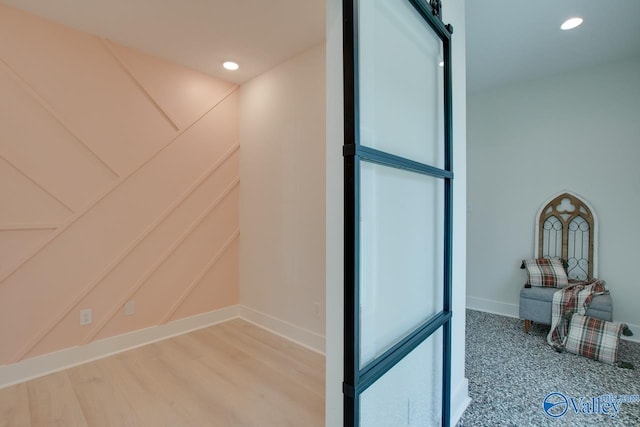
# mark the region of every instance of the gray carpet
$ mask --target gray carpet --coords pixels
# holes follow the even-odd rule
[[[619,359],[633,363],[635,370],[624,369],[567,353],[557,353],[545,343],[548,326],[534,324],[528,336],[524,334],[522,320],[515,319],[467,309],[466,326],[466,376],[469,381],[469,392],[472,402],[459,422],[457,427],[517,426],[640,426],[640,403],[622,403],[615,418],[602,414],[576,413],[571,402],[572,397],[579,404],[579,398],[584,398],[583,403],[604,395],[640,395],[640,344],[621,340],[619,350]],[[552,403],[561,403],[549,411],[557,415],[566,407],[568,412],[556,419],[546,415],[543,409],[543,399],[552,392],[560,392],[567,400],[556,395],[549,399]],[[640,331],[633,331],[636,336],[640,335]]]

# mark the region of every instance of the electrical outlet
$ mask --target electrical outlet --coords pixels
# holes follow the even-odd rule
[[[92,309],[84,309],[80,311],[80,325],[83,326],[88,325],[92,323]]]
[[[124,314],[127,315],[133,315],[135,312],[135,304],[134,300],[128,300],[124,305]]]
[[[316,302],[313,304],[314,316],[318,318],[321,316],[320,307],[320,303]]]

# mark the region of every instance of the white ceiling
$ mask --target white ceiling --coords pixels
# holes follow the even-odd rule
[[[65,24],[240,84],[293,56],[321,42],[325,33],[324,0],[0,0],[4,3]],[[583,66],[640,54],[640,0],[466,0],[467,72],[468,91],[472,93],[506,83],[536,78]],[[568,32],[558,29],[563,20],[576,14],[586,19],[581,27]],[[221,69],[221,61],[231,59],[240,63],[241,69],[232,73]],[[445,14],[448,0],[442,0]]]
[[[471,93],[508,83],[537,78],[597,63],[611,61],[640,54],[640,0],[466,0],[466,13],[467,91]],[[562,31],[559,27],[564,20],[573,16],[581,16],[585,22],[579,27],[570,31]],[[445,8],[447,0],[442,0]]]
[[[325,36],[325,0],[0,0],[1,2],[86,32],[92,33],[133,48],[167,59],[233,82],[241,83],[271,68],[296,54],[322,42]],[[241,68],[234,72],[225,71],[220,64],[225,60],[233,60],[239,63]]]

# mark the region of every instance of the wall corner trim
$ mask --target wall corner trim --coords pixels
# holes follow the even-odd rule
[[[224,308],[159,325],[73,347],[23,360],[12,364],[0,365],[0,389],[53,373],[97,360],[132,349],[204,328],[239,317],[286,339],[320,354],[325,355],[325,337],[313,332],[266,314],[242,305],[234,305]]]
[[[519,318],[519,305],[505,302],[491,300],[483,298],[467,295],[466,300],[466,308],[479,311],[515,318]]]
[[[455,426],[458,422],[471,402],[472,400],[469,395],[468,390],[468,379],[464,378],[452,392],[451,400],[452,404],[451,417],[451,426]]]
[[[245,320],[297,344],[320,354],[325,355],[325,336],[316,333],[272,316],[243,305],[239,305],[239,317]]]
[[[239,317],[239,306],[236,305],[181,319],[158,326],[154,326],[128,333],[92,342],[88,344],[73,347],[31,358],[12,364],[0,366],[0,389],[72,367],[100,359],[119,353],[206,327]]]

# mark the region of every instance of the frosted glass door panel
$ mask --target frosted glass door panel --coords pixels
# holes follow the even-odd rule
[[[442,414],[442,332],[439,330],[422,343],[395,366],[360,395],[360,427],[416,426],[440,426]]]
[[[359,84],[360,144],[440,168],[444,168],[444,75],[442,42],[427,25],[408,1],[362,0],[359,4],[360,27],[359,52]]]
[[[360,362],[361,367],[394,345],[422,323],[443,309],[444,183],[441,179],[363,161],[361,165],[360,210]]]

